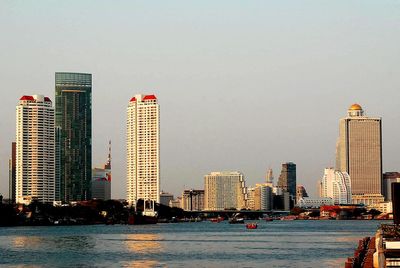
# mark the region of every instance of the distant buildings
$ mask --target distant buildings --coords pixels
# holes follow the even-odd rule
[[[111,140],[109,143],[109,151],[107,161],[105,165],[104,163],[104,166],[100,168],[94,168],[92,171],[92,198],[106,200],[110,200],[111,198],[111,177],[112,179],[111,172]]]
[[[324,171],[324,175],[321,181],[321,198],[332,198],[334,204],[351,204],[352,202],[351,180],[349,175],[345,172],[337,171],[332,168],[326,168]]]
[[[298,202],[298,206],[301,208],[320,208],[321,206],[330,205],[334,205],[334,201],[333,199],[329,197],[313,198],[307,197],[303,197],[305,198],[300,198]]]
[[[296,190],[296,204],[298,204],[299,200],[303,198],[308,197],[308,195],[304,186],[302,185],[297,185]]]
[[[11,157],[9,160],[9,198],[10,202],[14,204],[16,201],[16,142],[12,142],[11,147]]]
[[[400,182],[400,172],[387,172],[383,174],[383,193],[386,201],[392,201],[392,197],[391,184],[394,182]]]
[[[87,200],[91,199],[92,161],[92,109],[91,105],[92,83],[92,74],[78,73],[57,72],[55,75],[55,106],[56,146],[56,176],[57,194],[56,199],[63,202]]]
[[[182,198],[180,197],[175,198],[177,199],[171,200],[169,202],[169,206],[172,208],[181,208],[182,200],[181,200]]]
[[[137,199],[150,200],[160,203],[160,172],[159,159],[160,139],[159,116],[159,105],[155,95],[135,95],[130,101],[127,110],[127,199],[128,203],[136,206]]]
[[[244,177],[242,173],[238,172],[213,172],[205,176],[205,184],[204,202],[205,210],[213,210],[236,209],[241,209],[246,208],[246,189]]]
[[[288,192],[292,200],[295,200],[296,196],[296,166],[297,165],[292,162],[282,163],[282,168],[277,185],[277,187],[281,189],[284,192]]]
[[[55,199],[55,158],[54,151],[55,147],[54,128],[54,110],[50,99],[41,95],[35,95],[31,96],[22,96],[16,108],[16,157],[15,161],[16,167],[16,183],[15,188],[16,202],[21,203],[28,204],[33,200],[37,200],[43,203],[52,203]]]
[[[182,204],[181,208],[186,211],[200,211],[204,210],[204,190],[196,190],[190,189],[192,190],[184,190],[182,194]]]
[[[273,192],[272,188],[269,184],[265,183],[263,184],[256,184],[256,185],[254,189],[254,210],[272,210],[273,206]]]
[[[384,198],[381,193],[382,189],[382,137],[381,118],[366,117],[362,108],[359,104],[353,104],[348,110],[347,117],[340,119],[339,128],[339,134],[336,151],[336,169],[343,172],[347,172],[351,178],[352,200],[354,204],[358,204],[362,203],[367,205],[382,202]]]
[[[266,175],[266,183],[271,187],[273,187],[273,181],[274,179],[273,174],[273,170],[270,168],[269,168]]]
[[[165,192],[161,191],[160,196],[160,204],[167,206],[169,206],[170,201],[174,199],[174,198],[173,194],[172,194]]]

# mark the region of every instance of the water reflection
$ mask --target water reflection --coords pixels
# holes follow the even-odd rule
[[[26,247],[32,248],[37,247],[41,244],[43,239],[42,237],[32,236],[17,236],[12,239],[12,245],[16,248],[28,248]]]
[[[163,267],[158,261],[152,260],[139,260],[135,261],[129,262],[125,264],[123,264],[123,267],[136,268],[148,268],[159,267]]]
[[[130,252],[135,253],[145,254],[152,253],[159,253],[163,251],[162,244],[158,241],[161,239],[160,235],[156,234],[129,234],[126,236],[125,245],[126,247]]]

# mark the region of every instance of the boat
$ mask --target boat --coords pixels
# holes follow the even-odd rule
[[[273,219],[268,217],[266,217],[265,220],[267,222],[273,221]]]
[[[258,226],[257,223],[247,223],[246,225],[246,229],[257,229]]]
[[[141,212],[136,210],[136,211],[130,214],[128,218],[128,224],[131,225],[153,224],[156,224],[158,221],[157,217],[157,213],[154,209],[155,206],[154,201],[150,200],[149,201],[150,208],[146,206],[146,201],[144,204],[144,211]]]
[[[242,218],[237,218],[233,217],[235,218],[230,218],[229,221],[230,224],[244,224],[244,219]]]
[[[222,217],[218,217],[216,218],[211,218],[210,221],[214,223],[218,223],[224,220]]]

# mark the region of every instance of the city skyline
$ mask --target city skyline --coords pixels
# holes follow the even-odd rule
[[[151,4],[135,5],[98,5],[97,16],[90,11],[70,12],[74,10],[91,10],[78,8],[76,3],[60,8],[47,3],[46,9],[43,4],[1,3],[1,27],[5,41],[1,44],[2,60],[0,76],[4,103],[1,116],[0,193],[8,197],[8,161],[15,132],[15,100],[23,95],[42,94],[54,99],[54,73],[58,71],[86,72],[93,74],[93,167],[101,164],[107,151],[106,141],[113,140],[113,198],[125,198],[126,169],[125,164],[125,103],[134,95],[141,92],[158,95],[162,109],[161,128],[161,189],[179,195],[185,187],[198,189],[202,184],[204,175],[217,170],[240,170],[246,177],[247,186],[263,181],[267,168],[273,168],[275,175],[279,174],[281,163],[292,161],[297,164],[297,184],[303,184],[311,195],[316,196],[315,183],[323,174],[323,169],[335,164],[335,146],[338,133],[337,122],[349,105],[359,103],[371,115],[383,117],[383,172],[400,170],[397,155],[400,144],[398,137],[400,118],[395,100],[400,97],[398,86],[400,82],[397,74],[399,31],[397,16],[399,8],[395,4],[366,2],[361,6],[351,3],[292,3],[291,8],[278,3],[249,3],[240,7],[234,3],[226,10],[223,2],[196,6],[174,2],[165,11],[156,11]],[[112,17],[105,26],[102,22],[110,10],[120,14],[119,18]]]

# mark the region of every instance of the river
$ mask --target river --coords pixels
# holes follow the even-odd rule
[[[220,223],[203,222],[195,223],[176,223],[138,226],[114,225],[23,227],[0,227],[0,267],[136,267],[140,268],[153,267],[343,267],[345,259],[353,254],[359,239],[374,234],[380,222],[376,221],[288,221],[258,222],[258,229],[246,230],[243,224],[232,225],[225,221]]]

